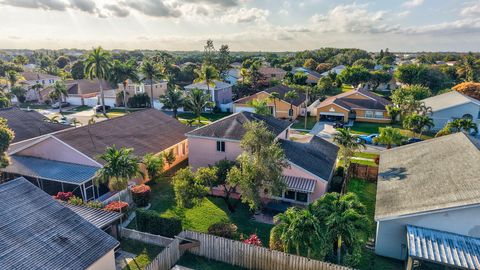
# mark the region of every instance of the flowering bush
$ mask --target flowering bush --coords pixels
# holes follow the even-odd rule
[[[126,212],[126,211],[128,207],[129,206],[127,202],[119,201],[113,201],[104,207],[104,210],[109,211],[113,211],[122,213]]]
[[[70,198],[74,196],[72,192],[58,192],[54,197],[53,195],[54,199],[65,201],[68,201]]]
[[[101,202],[99,201],[87,201],[89,202],[85,203],[85,206],[92,208],[96,208],[99,209],[103,208],[103,206]]]
[[[143,184],[132,187],[131,190],[132,194],[132,198],[135,204],[139,207],[144,207],[148,205],[150,200],[150,198],[151,188],[147,185]]]
[[[80,198],[76,196],[72,196],[68,201],[69,204],[74,205],[82,205],[84,203],[82,199],[83,198]]]
[[[251,234],[249,238],[243,241],[243,243],[249,244],[257,246],[262,246],[262,243],[258,236],[255,234]]]

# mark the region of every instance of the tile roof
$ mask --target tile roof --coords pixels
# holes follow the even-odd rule
[[[55,134],[55,137],[91,158],[96,160],[102,164],[102,160],[98,160],[98,155],[103,154],[107,146],[111,146],[133,148],[135,155],[142,156],[148,153],[158,153],[186,139],[185,133],[193,130],[167,114],[155,109],[146,109],[115,118],[89,125],[63,131]]]
[[[408,255],[415,259],[419,259],[447,265],[451,267],[466,269],[480,269],[480,238],[476,238],[442,231],[408,225],[407,230]]]
[[[309,193],[313,193],[315,188],[316,180],[312,179],[304,178],[300,177],[290,176],[285,175],[283,176],[282,177],[286,184],[288,189],[290,190]]]
[[[100,168],[96,167],[83,165],[56,161],[33,157],[27,156],[13,155],[10,156],[11,162],[6,168],[1,168],[2,172],[16,174],[31,177],[57,181],[74,184],[78,185],[88,181],[94,177],[96,172]]]
[[[280,120],[270,116],[264,116],[250,112],[243,111],[223,118],[208,125],[196,129],[186,134],[187,135],[216,138],[235,140],[241,140],[246,132],[244,125],[245,123],[253,121],[261,121],[265,123],[267,128],[276,136],[277,136],[285,130],[291,125],[291,122]]]
[[[27,81],[45,80],[48,79],[55,79],[59,80],[60,78],[60,77],[44,73],[27,71],[25,72],[21,72],[21,76]]]
[[[279,140],[280,144],[284,151],[287,159],[294,164],[323,179],[326,181],[330,181],[330,176],[335,166],[337,156],[339,148],[335,145],[317,136],[314,136],[309,143],[302,143],[286,140]]]
[[[81,217],[23,178],[19,178],[0,185],[0,216],[0,243],[2,247],[0,251],[0,269],[20,269],[25,270],[48,269],[86,269],[119,245],[118,241]]]
[[[195,83],[185,86],[184,88],[188,90],[189,89],[193,89],[197,88],[200,89],[205,90],[209,89],[212,90],[212,86],[208,87],[207,86],[205,82],[197,82],[199,83]],[[214,90],[218,90],[230,87],[232,87],[232,85],[228,83],[216,80],[214,80],[215,87]]]
[[[464,133],[458,133],[384,151],[380,154],[379,173],[377,185],[376,207],[375,220],[390,218],[394,218],[402,216],[470,205],[480,204],[480,150],[474,140]]]
[[[427,107],[431,107],[433,112],[452,107],[470,103],[474,103],[480,106],[480,101],[470,97],[462,94],[456,91],[451,91],[446,93],[435,96],[425,99],[421,100]]]
[[[54,132],[66,129],[71,128],[71,126],[48,122],[46,117],[39,113],[33,110],[29,111],[23,110],[17,107],[10,107],[8,108],[0,109],[0,117],[7,119],[9,128],[15,132],[15,137],[13,141],[14,143]]]
[[[111,211],[107,211],[100,209],[83,206],[74,205],[67,203],[63,203],[64,207],[65,206],[92,224],[97,228],[102,229],[106,227],[119,220],[123,215],[123,214]]]

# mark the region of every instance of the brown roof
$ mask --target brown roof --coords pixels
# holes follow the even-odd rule
[[[43,135],[62,130],[72,127],[70,126],[48,122],[47,123],[47,118],[41,114],[35,111],[26,111],[21,109],[17,107],[9,107],[11,108],[0,109],[0,117],[7,119],[9,128],[15,132],[15,137],[13,142],[17,142],[25,140]]]
[[[335,104],[349,110],[354,109],[364,109],[381,110],[385,110],[385,106],[391,103],[391,102],[369,91],[359,89],[353,90],[334,96],[327,98],[316,107],[322,107],[330,105]],[[348,98],[352,95],[357,93],[365,96],[370,99],[360,99]]]
[[[259,70],[260,73],[265,74],[285,74],[288,73],[284,70],[280,68],[268,67],[261,67]]]
[[[99,80],[98,79],[92,80],[84,79],[80,79],[82,80],[69,80],[65,82],[67,86],[69,96],[70,95],[82,95],[100,92],[99,84]],[[102,84],[103,90],[109,90],[114,89],[107,81],[103,80],[102,79]]]
[[[177,120],[162,112],[154,109],[147,109],[116,118],[77,128],[68,130],[55,134],[56,137],[84,154],[100,162],[97,158],[99,155],[104,153],[106,147],[111,146],[133,148],[135,155],[142,156],[148,153],[158,153],[186,139],[185,134],[193,129],[182,124]]]
[[[305,94],[303,92],[297,91],[296,90],[285,85],[276,85],[278,86],[271,87],[264,90],[262,91],[268,93],[266,94],[270,94],[273,92],[277,92],[282,100],[288,103],[290,103],[290,101],[284,98],[287,92],[292,91],[292,90],[297,92],[298,96],[298,98],[292,101],[292,105],[297,106],[298,106],[305,102],[306,98]],[[251,101],[254,100],[259,92],[248,96],[244,97],[237,100],[233,103],[240,104],[246,104]]]
[[[57,76],[56,76],[44,73],[34,72],[22,72],[21,75],[28,81],[40,80],[51,79],[61,79]]]

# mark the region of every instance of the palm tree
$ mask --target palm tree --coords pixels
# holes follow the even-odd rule
[[[101,98],[102,111],[105,116],[106,114],[105,101],[103,88],[102,85],[102,80],[107,80],[110,73],[109,71],[111,67],[111,61],[110,54],[106,51],[101,48],[102,47],[97,47],[92,50],[88,55],[86,60],[84,61],[85,69],[85,74],[87,78],[92,80],[96,78],[99,80],[99,86],[100,90]]]
[[[294,207],[290,207],[283,213],[277,214],[274,218],[274,223],[278,225],[274,226],[280,230],[280,240],[283,242],[284,252],[289,252],[293,246],[295,248],[298,256],[299,255],[301,242],[298,241],[299,237],[294,234],[300,233],[297,231],[292,229],[293,224],[298,217],[300,213],[299,209]]]
[[[355,194],[349,193],[342,195],[338,193],[328,193],[321,198],[313,203],[310,208],[316,218],[319,220],[320,224],[325,224],[327,234],[331,240],[335,242],[337,258],[337,263],[341,264],[341,252],[344,244],[351,248],[359,244],[361,235],[367,230],[370,222],[367,217],[365,207],[358,199]]]
[[[270,98],[272,99],[274,106],[274,111],[273,116],[276,117],[276,100],[280,99],[280,95],[279,93],[274,91],[270,93]]]
[[[414,138],[416,134],[419,134],[419,138],[421,138],[423,132],[426,128],[428,130],[434,127],[433,119],[431,118],[427,115],[420,115],[416,113],[413,113],[405,118],[403,122],[403,126],[413,132],[413,134]]]
[[[39,83],[37,83],[33,85],[32,84],[31,89],[33,89],[37,95],[37,98],[39,102],[43,100],[41,100],[42,98],[40,93],[40,89],[44,88],[43,87],[43,85]]]
[[[242,84],[245,84],[245,79],[249,77],[250,74],[248,69],[244,68],[243,67],[240,71],[240,75],[242,78]]]
[[[62,81],[56,81],[53,85],[53,89],[50,93],[49,95],[53,100],[57,100],[59,104],[59,113],[62,114],[62,102],[65,97],[68,97],[68,92],[65,83]]]
[[[219,79],[220,77],[218,71],[213,66],[209,65],[202,65],[201,69],[196,69],[195,72],[197,76],[197,78],[193,81],[196,83],[200,83],[204,82],[206,84],[208,92],[210,93],[210,87],[215,87],[215,83],[214,81]]]
[[[468,55],[464,56],[460,63],[459,67],[457,69],[457,74],[461,77],[463,77],[465,82],[471,82],[475,81],[476,77],[477,77],[480,70],[480,65],[474,55],[470,52]]]
[[[126,96],[126,88],[128,84],[128,80],[134,81],[138,81],[137,68],[135,60],[132,59],[126,62],[122,62],[115,60],[112,70],[111,79],[115,84],[122,83],[123,87],[123,102],[126,113],[128,108]]]
[[[199,124],[201,124],[200,116],[201,116],[202,111],[206,108],[210,108],[214,106],[213,101],[212,103],[210,94],[206,94],[203,90],[199,89],[193,89],[191,90],[190,90],[185,98],[184,102],[185,108],[194,112],[194,113],[197,118]]]
[[[354,136],[351,133],[349,129],[339,128],[333,138],[333,142],[339,146],[340,150],[340,155],[343,160],[343,165],[345,172],[345,177],[343,183],[342,190],[344,190],[346,186],[346,183],[348,179],[348,173],[350,165],[350,159],[356,151],[362,148],[366,148],[363,141],[359,140]]]
[[[162,104],[163,104],[163,108],[173,110],[173,117],[177,119],[177,115],[178,109],[182,107],[184,103],[184,94],[182,90],[175,88],[169,88],[165,94],[166,95],[161,95],[159,99]]]
[[[19,74],[15,71],[11,70],[7,72],[6,73],[6,77],[10,85],[10,88],[16,85],[16,84],[19,79]]]
[[[380,134],[377,140],[378,140],[379,143],[384,144],[388,147],[385,148],[390,149],[394,143],[396,146],[401,144],[404,138],[404,136],[399,132],[401,131],[397,128],[390,127],[380,128]]]
[[[111,191],[121,191],[128,187],[128,181],[140,173],[139,164],[139,159],[132,155],[133,149],[131,148],[123,148],[117,149],[115,145],[107,147],[104,154],[100,155],[99,158],[105,162],[104,166],[97,171],[96,175],[97,183],[102,183],[107,184]]]
[[[254,108],[254,112],[257,114],[262,115],[271,115],[271,111],[267,101],[266,99],[254,99],[246,103],[250,106]]]
[[[150,82],[151,106],[153,109],[154,105],[153,88],[153,84],[155,79],[160,79],[165,78],[165,74],[162,74],[160,66],[155,64],[151,61],[147,59],[142,62],[140,69],[140,70],[148,81]]]
[[[284,98],[289,101],[290,105],[289,115],[290,117],[290,121],[294,120],[293,119],[293,100],[297,99],[298,98],[298,94],[295,90],[291,90],[285,94]]]
[[[466,132],[470,131],[472,129],[476,132],[474,133],[478,133],[478,127],[477,125],[472,119],[468,118],[462,118],[461,121],[461,125],[462,129]]]

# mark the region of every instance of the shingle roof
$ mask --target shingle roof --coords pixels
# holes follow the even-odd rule
[[[407,228],[407,234],[408,252],[410,257],[442,264],[457,268],[470,269],[480,269],[480,239],[452,233],[408,225]]]
[[[300,72],[302,72],[307,73],[315,77],[320,78],[322,75],[316,71],[301,67],[297,67],[293,69],[292,70],[293,73]]]
[[[375,219],[377,220],[433,211],[470,205],[480,204],[480,150],[465,133],[457,133],[384,151],[380,155],[379,174],[377,186],[376,207]]]
[[[33,157],[25,156],[14,155],[10,156],[11,162],[7,167],[2,169],[3,172],[44,179],[48,180],[52,180],[74,184],[81,184],[93,178],[96,172],[100,168],[96,167],[83,165],[56,161]]]
[[[67,87],[68,94],[71,95],[83,95],[87,94],[96,93],[100,91],[99,86],[99,81],[98,79],[92,80],[84,79],[80,79],[82,80],[67,80],[65,83]],[[104,90],[109,90],[114,89],[107,81],[103,80],[101,81],[103,89]]]
[[[357,109],[366,109],[381,110],[385,110],[385,106],[391,103],[391,102],[369,91],[358,89],[353,90],[334,96],[330,97],[326,99],[317,106],[317,108],[323,107],[332,104],[336,104],[349,110],[356,108]],[[367,97],[370,99],[360,99],[350,98],[348,97],[354,94],[359,94]]]
[[[101,163],[103,162],[98,159],[98,155],[103,154],[106,147],[111,146],[133,148],[135,155],[142,156],[148,153],[158,153],[186,139],[185,133],[190,131],[191,129],[177,120],[160,111],[153,109],[148,109],[129,114],[121,117],[113,118],[109,120],[64,131],[54,134],[57,138],[71,146],[77,150]]]
[[[44,80],[47,79],[61,79],[57,76],[56,76],[44,73],[36,72],[32,72],[26,71],[28,72],[21,72],[22,77],[23,77],[28,81]]]
[[[106,254],[118,246],[119,242],[84,219],[23,178],[20,178],[0,185],[0,238],[0,269],[20,269],[25,270],[48,269],[86,269]]]
[[[192,84],[185,86],[185,89],[194,89],[196,88],[204,90],[211,89],[209,90],[215,89],[213,90],[218,90],[226,88],[233,86],[232,85],[228,83],[216,80],[214,80],[215,87],[213,88],[212,86],[208,87],[207,86],[205,82],[200,82]]]
[[[330,181],[330,176],[335,165],[339,147],[317,136],[314,136],[309,143],[302,143],[286,140],[279,140],[280,144],[284,151],[287,159],[294,164],[327,181]]]
[[[282,177],[286,184],[288,189],[290,190],[302,192],[313,193],[315,188],[316,180],[312,179],[305,178],[292,176],[283,175]]]
[[[451,91],[446,93],[421,100],[427,107],[431,107],[433,112],[448,108],[465,104],[470,103],[474,103],[480,106],[480,101],[467,96],[460,93],[456,91]]]
[[[9,128],[15,132],[15,137],[13,142],[17,142],[25,140],[69,128],[71,128],[71,126],[47,122],[47,118],[41,114],[35,111],[26,111],[21,109],[17,107],[8,107],[10,108],[0,109],[0,117],[7,119]]]
[[[120,219],[123,215],[123,214],[116,212],[99,209],[83,206],[74,205],[67,203],[63,203],[65,206],[98,228],[102,229],[110,225]]]
[[[290,126],[291,122],[280,120],[270,116],[264,116],[249,112],[239,112],[223,118],[208,125],[199,128],[188,133],[186,135],[217,138],[233,140],[241,140],[246,132],[244,125],[245,123],[253,121],[259,121],[264,122],[267,128],[276,136],[277,136]]]

